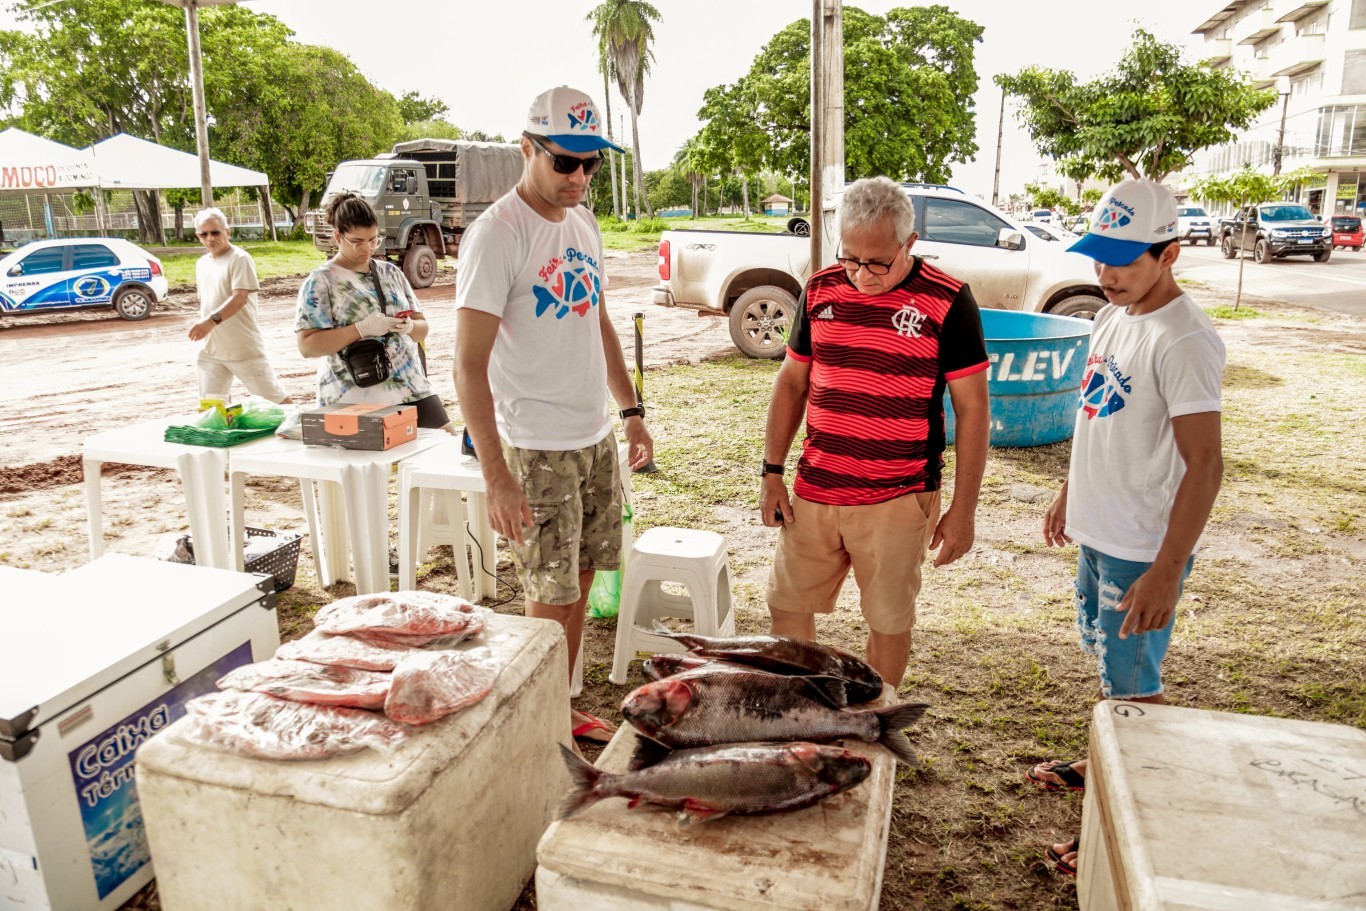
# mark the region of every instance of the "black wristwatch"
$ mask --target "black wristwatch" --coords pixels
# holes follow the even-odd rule
[[[643,404],[639,404],[629,408],[623,409],[619,412],[620,418],[624,420],[634,416],[644,417],[645,413],[645,408]]]
[[[785,465],[766,462],[762,462],[761,477],[770,474],[782,475],[785,469]]]

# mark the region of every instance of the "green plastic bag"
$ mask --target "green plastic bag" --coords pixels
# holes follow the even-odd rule
[[[595,573],[594,580],[590,588],[588,601],[589,607],[589,616],[595,618],[615,618],[619,612],[622,577],[622,571],[619,569],[610,571],[600,570]]]
[[[619,612],[623,572],[619,569],[611,571],[598,570],[596,573],[588,595],[589,616],[593,618],[616,618]],[[623,503],[623,525],[629,525],[633,520],[633,511],[629,503]]]

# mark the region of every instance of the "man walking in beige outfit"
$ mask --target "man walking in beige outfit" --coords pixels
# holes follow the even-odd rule
[[[207,340],[197,360],[200,398],[217,398],[227,402],[234,377],[240,380],[250,393],[280,404],[292,403],[266,358],[264,342],[257,323],[257,312],[259,284],[253,260],[249,253],[231,243],[225,215],[218,208],[205,208],[195,218],[196,235],[207,252],[196,264],[196,282],[200,300],[200,320],[191,327],[187,336],[193,341]]]

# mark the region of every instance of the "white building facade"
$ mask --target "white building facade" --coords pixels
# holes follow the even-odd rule
[[[1268,172],[1274,171],[1279,150],[1281,173],[1308,166],[1316,175],[1295,194],[1317,214],[1362,214],[1366,209],[1366,0],[1234,0],[1218,6],[1193,32],[1205,40],[1196,51],[1210,66],[1235,68],[1249,74],[1256,87],[1278,89],[1279,100],[1232,143],[1200,151],[1182,183],[1208,175],[1227,175],[1247,165]]]

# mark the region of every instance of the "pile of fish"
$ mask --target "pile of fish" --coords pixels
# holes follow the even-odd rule
[[[604,772],[563,747],[562,752],[575,784],[560,806],[560,819],[607,797],[628,797],[632,808],[643,803],[678,810],[680,823],[709,820],[732,814],[760,814],[802,808],[860,784],[872,772],[868,759],[829,742],[851,738],[883,745],[900,761],[918,768],[912,745],[904,730],[922,717],[927,705],[907,704],[864,710],[849,707],[881,696],[884,681],[870,665],[846,651],[803,639],[774,636],[715,638],[675,633],[657,622],[655,630],[686,647],[688,655],[655,655],[642,666],[649,682],[628,694],[622,706],[623,716],[643,737],[624,774]]]
[[[259,758],[282,759],[319,759],[369,747],[387,751],[407,740],[410,725],[428,724],[479,701],[491,691],[499,671],[490,651],[483,647],[455,649],[456,645],[483,632],[488,611],[454,596],[425,592],[395,592],[344,598],[321,609],[314,618],[315,630],[300,640],[282,645],[274,658],[234,669],[216,681],[219,691],[187,703],[187,722],[180,735],[183,740]]]

